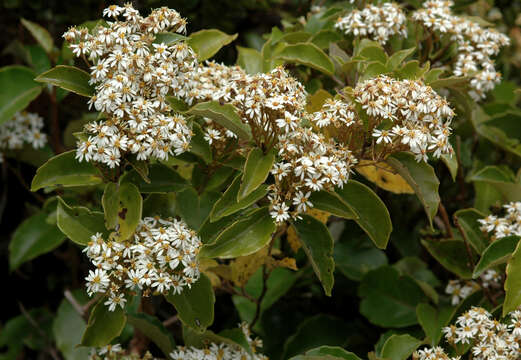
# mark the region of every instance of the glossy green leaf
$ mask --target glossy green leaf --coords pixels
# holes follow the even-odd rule
[[[202,158],[208,165],[212,160],[212,150],[209,143],[204,139],[204,133],[199,124],[194,122],[192,128],[194,134],[191,139],[190,144],[190,152]]]
[[[297,43],[299,44],[286,45],[277,55],[277,57],[287,62],[295,63],[307,66],[329,75],[334,74],[334,65],[330,58],[317,46],[312,43]]]
[[[264,197],[268,193],[267,185],[261,185],[247,196],[239,201],[237,201],[237,195],[239,191],[241,180],[241,174],[239,174],[233,181],[223,195],[215,204],[210,214],[210,221],[213,222],[248,207]]]
[[[142,210],[143,217],[151,217],[158,216],[163,219],[176,216],[176,198],[175,193],[169,193],[165,194],[150,194],[143,202],[143,212]]]
[[[327,296],[331,296],[334,280],[334,273],[335,263],[333,257],[333,251],[334,241],[327,227],[320,221],[309,215],[303,214],[301,219],[294,222],[294,226],[301,242],[304,250],[312,266],[315,273],[321,282]]]
[[[416,312],[418,321],[422,327],[430,345],[435,347],[440,342],[442,335],[442,330],[449,322],[453,311],[452,307],[445,306],[437,309],[426,303],[420,303],[416,308]]]
[[[127,320],[130,325],[137,329],[154,343],[163,353],[167,358],[175,347],[175,342],[171,334],[156,317],[143,313],[137,313],[135,314],[128,314]]]
[[[43,27],[36,23],[27,20],[22,18],[21,22],[25,28],[26,28],[42,47],[48,55],[53,51],[53,40],[51,36],[47,30]]]
[[[412,354],[423,342],[407,334],[401,335],[393,335],[388,338],[384,345],[382,349],[382,357],[387,359],[394,360],[405,360],[409,358]]]
[[[411,55],[417,49],[414,47],[412,48],[400,50],[392,54],[387,60],[386,65],[391,71],[397,69],[407,57]]]
[[[44,73],[39,75],[34,80],[38,82],[48,83],[53,85],[86,97],[91,97],[94,93],[94,87],[89,84],[90,76],[88,73],[76,67],[65,65],[59,65]]]
[[[331,213],[331,214],[347,219],[356,219],[359,217],[352,208],[348,204],[343,201],[337,193],[325,191],[313,192],[310,197],[310,200],[314,208]]]
[[[237,201],[244,199],[266,181],[275,160],[275,151],[273,150],[265,154],[264,154],[260,148],[253,148],[249,153],[246,161],[239,190],[237,194]]]
[[[489,246],[484,250],[479,261],[475,267],[473,273],[473,278],[477,278],[486,270],[493,267],[507,262],[510,258],[521,238],[517,236],[507,236],[509,237],[504,237],[491,242]]]
[[[254,253],[269,243],[272,235],[276,228],[267,208],[260,208],[244,219],[238,220],[220,234],[215,241],[209,244],[205,244],[201,250],[200,256],[214,258],[233,258],[248,255]]]
[[[514,182],[514,180],[506,171],[499,167],[495,166],[487,166],[472,175],[467,179],[469,181],[488,184],[494,187],[503,197],[504,201],[521,201],[521,184]]]
[[[22,66],[7,66],[0,69],[0,87],[2,90],[0,93],[0,124],[12,119],[16,112],[20,111],[26,108],[32,100],[34,100],[41,93],[42,88],[38,83],[33,80],[35,76],[34,72],[29,68]]]
[[[340,197],[354,212],[357,216],[355,220],[358,224],[367,234],[373,241],[377,247],[382,249],[386,247],[392,230],[392,224],[388,210],[385,205],[381,200],[370,188],[363,184],[353,180],[349,180],[342,189],[338,188],[336,192]]]
[[[506,269],[506,279],[504,284],[505,296],[503,307],[502,316],[505,317],[508,313],[517,309],[521,304],[521,242],[519,242],[507,264]]]
[[[105,235],[109,234],[108,233],[105,227],[104,218],[104,213],[92,211],[84,207],[69,207],[60,197],[57,209],[57,225],[62,232],[74,242],[81,245],[87,245],[90,240],[91,236],[99,232]]]
[[[128,183],[124,183],[120,185],[118,193],[118,200],[117,220],[118,226],[116,226],[117,233],[120,240],[126,240],[134,233],[142,217],[142,208],[143,200],[138,189],[134,184]]]
[[[108,305],[103,305],[107,298],[103,297],[92,310],[90,314],[87,326],[81,340],[81,346],[98,347],[102,347],[109,344],[115,338],[120,335],[124,328],[127,320],[124,310],[119,306],[116,307],[114,311],[109,311]]]
[[[75,149],[53,157],[50,159],[37,170],[31,184],[31,191],[35,191],[42,188],[52,186],[61,186],[65,187],[76,186],[95,185],[102,182],[101,175],[97,168],[88,162],[79,162],[75,158]]]
[[[421,240],[422,243],[429,252],[443,267],[464,279],[469,279],[473,276],[471,271],[466,247],[463,241],[459,240]]]
[[[190,286],[190,288],[186,288],[179,294],[174,295],[170,293],[164,297],[175,307],[182,322],[186,325],[200,333],[204,332],[205,329],[213,323],[214,317],[214,309],[215,297],[210,280],[202,273],[200,279]]]
[[[190,108],[187,113],[193,115],[197,115],[209,118],[233,132],[240,138],[246,140],[251,140],[251,130],[249,126],[242,122],[233,105],[227,104],[222,105],[218,102],[214,101],[210,101],[199,103]]]
[[[458,163],[456,155],[442,154],[440,158],[446,166],[448,169],[450,173],[453,180],[454,181],[455,181],[457,176],[458,170]]]
[[[169,45],[180,41],[185,41],[189,39],[189,38],[180,34],[171,32],[162,32],[164,33],[159,33],[155,35],[155,38],[153,42],[157,44],[164,43],[165,45]]]
[[[105,222],[107,229],[114,229],[118,222],[119,196],[119,184],[111,182],[106,185],[102,198],[102,205],[104,210]]]
[[[357,355],[342,348],[337,346],[320,346],[320,347],[310,350],[306,352],[306,356],[331,356],[336,359],[355,360],[361,360]]]
[[[188,44],[194,49],[198,56],[198,60],[201,61],[207,60],[217,53],[222,47],[229,44],[237,38],[238,34],[229,35],[219,30],[215,29],[209,29],[205,30],[201,30],[191,34],[188,40]]]
[[[134,169],[126,173],[121,177],[120,182],[122,184],[127,183],[131,183],[138,187],[139,191],[142,193],[163,193],[180,191],[188,187],[188,182],[177,172],[168,166],[156,163],[149,166],[149,170],[148,177],[151,182],[147,183],[138,172]]]
[[[235,172],[235,171],[232,167],[224,166],[220,166],[216,171],[212,173],[205,186],[205,190],[209,191],[214,190],[220,190],[228,184],[230,179]]]
[[[413,154],[405,152],[394,154],[388,157],[386,162],[396,170],[407,182],[414,190],[423,205],[431,226],[434,217],[438,211],[440,200],[438,192],[439,185],[439,181],[432,167],[428,164],[424,162],[417,162],[415,159]]]
[[[374,61],[378,62],[384,66],[387,62],[388,57],[384,50],[381,46],[367,46],[362,49],[358,55],[364,57],[370,61]]]
[[[486,215],[482,213],[475,209],[464,209],[456,211],[453,216],[455,223],[459,224],[464,233],[465,237],[477,253],[481,254],[485,248],[489,245],[489,241],[484,235],[480,228],[480,224],[478,221],[479,219],[483,219]]]
[[[176,200],[177,212],[188,225],[191,229],[198,230],[208,217],[216,201],[220,198],[220,194],[216,192],[204,192],[203,194],[199,195],[195,189],[190,187],[176,194]]]
[[[383,251],[376,248],[372,242],[365,236],[360,239],[349,238],[349,241],[343,241],[335,244],[334,249],[334,254],[335,268],[348,278],[355,281],[360,281],[367,272],[377,268],[388,263],[387,257]]]
[[[412,278],[406,275],[400,276],[399,271],[390,266],[383,266],[367,273],[362,280],[359,289],[359,294],[362,298],[360,305],[360,312],[373,324],[383,327],[399,328],[417,324],[416,307],[419,303],[428,301],[423,291]]]
[[[21,223],[15,231],[9,244],[9,267],[11,272],[23,263],[35,258],[52,250],[59,246],[65,239],[63,233],[53,224],[48,224],[46,221],[48,214],[42,211],[30,217]]]
[[[244,69],[248,74],[252,74],[261,73],[263,69],[262,66],[262,62],[263,62],[261,53],[257,50],[254,49],[237,46],[238,57],[237,58],[237,65]]]
[[[342,39],[342,36],[336,31],[328,29],[324,29],[313,35],[309,41],[321,49],[328,49],[331,43],[335,43]]]

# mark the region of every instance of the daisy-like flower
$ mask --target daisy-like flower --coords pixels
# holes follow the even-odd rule
[[[3,150],[14,150],[21,149],[25,143],[36,149],[43,147],[47,142],[47,138],[46,134],[42,132],[44,125],[43,119],[38,114],[25,112],[17,112],[12,119],[0,125],[0,155]]]

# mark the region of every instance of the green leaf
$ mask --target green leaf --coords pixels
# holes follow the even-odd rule
[[[261,73],[263,69],[262,66],[263,59],[261,53],[257,50],[238,46],[236,47],[238,54],[237,61],[237,65],[243,68],[248,74],[252,74]]]
[[[437,79],[432,81],[428,84],[434,89],[443,88],[449,88],[461,86],[465,85],[469,82],[469,78],[468,77],[464,77],[450,76],[452,77]]]
[[[66,360],[84,360],[88,358],[90,353],[90,349],[82,347],[80,348],[76,347],[81,341],[82,334],[84,333],[86,327],[86,323],[66,298],[60,304],[53,322],[52,332],[58,348]],[[83,301],[79,303],[83,306]],[[78,300],[77,296],[74,297]]]
[[[224,217],[235,213],[238,211],[248,207],[264,197],[268,193],[267,185],[261,185],[247,196],[239,201],[237,201],[237,195],[239,191],[241,179],[241,174],[236,176],[236,177],[220,199],[215,203],[210,214],[210,221],[214,222]]]
[[[442,154],[440,158],[447,167],[450,173],[453,180],[454,181],[455,181],[457,176],[458,170],[458,162],[456,156],[452,156],[448,154]]]
[[[377,77],[379,75],[387,73],[388,71],[387,67],[383,64],[379,62],[373,61],[375,62],[370,62],[363,73],[364,74],[360,77],[360,81],[363,81]]]
[[[320,347],[307,351],[305,355],[314,356],[331,356],[336,359],[355,360],[361,360],[356,354],[347,351],[340,347],[336,346],[320,346]]]
[[[35,75],[31,69],[23,66],[7,66],[0,69],[0,87],[2,90],[0,93],[0,124],[12,119],[16,112],[20,111],[26,108],[32,100],[34,100],[42,92],[42,87],[33,80]]]
[[[396,170],[407,182],[414,190],[423,205],[431,226],[432,228],[432,221],[438,210],[440,199],[438,192],[439,185],[439,181],[432,167],[428,164],[424,162],[417,162],[415,159],[413,154],[406,152],[402,152],[391,155],[387,158],[386,162]]]
[[[307,66],[329,75],[334,74],[334,65],[330,58],[317,46],[311,43],[298,43],[300,44],[286,45],[277,55],[277,57],[285,61],[299,64]]]
[[[135,314],[129,314],[127,319],[128,323],[136,328],[154,343],[163,353],[167,358],[175,347],[175,342],[171,334],[156,317],[143,313],[137,313]]]
[[[335,244],[334,249],[335,268],[338,270],[348,278],[355,281],[361,281],[365,273],[388,263],[387,257],[383,251],[376,248],[372,242],[364,235],[364,236],[357,238],[349,238],[349,241],[343,241]]]
[[[104,214],[100,212],[95,212],[83,207],[69,207],[60,197],[57,209],[57,225],[62,232],[74,242],[81,245],[87,245],[92,235],[94,235],[99,232],[107,236],[108,232],[105,227],[104,220]]]
[[[473,276],[469,266],[466,246],[462,240],[422,240],[421,242],[429,252],[443,267],[464,279],[469,279]]]
[[[143,205],[143,212],[142,210],[143,217],[151,217],[158,216],[163,219],[176,216],[176,198],[175,193],[168,193],[166,194],[151,194],[144,200]]]
[[[149,166],[149,172],[148,177],[151,182],[147,183],[138,172],[134,169],[126,173],[121,177],[120,182],[122,184],[127,183],[131,183],[138,187],[139,191],[142,193],[164,193],[181,191],[188,186],[188,182],[183,178],[174,170],[168,166],[156,163]]]
[[[473,273],[472,277],[475,278],[479,277],[484,271],[490,268],[507,262],[510,258],[521,238],[518,236],[510,236],[497,239],[490,244],[483,252],[479,261],[475,267]]]
[[[502,317],[505,317],[509,313],[517,309],[521,304],[521,242],[518,243],[507,264],[506,269],[506,279],[504,284],[505,298],[503,305]]]
[[[223,32],[216,29],[209,29],[205,30],[201,30],[192,34],[188,40],[188,44],[194,49],[198,56],[198,60],[201,62],[210,58],[214,55],[224,46],[229,44],[237,38],[238,34],[229,35]]]
[[[470,209],[464,209],[456,211],[453,216],[454,222],[460,226],[464,233],[465,238],[469,241],[470,244],[478,254],[481,254],[486,247],[488,246],[489,242],[487,238],[484,235],[480,228],[479,219],[483,219],[485,215],[477,210],[472,208]]]
[[[430,70],[430,64],[427,62],[424,67],[420,67],[420,64],[418,60],[411,60],[403,65],[402,67],[394,71],[396,77],[400,79],[417,79],[422,78],[425,73]]]
[[[142,206],[143,200],[137,187],[131,183],[124,183],[120,185],[118,193],[118,205],[117,216],[118,225],[116,229],[120,240],[126,240],[134,233],[142,217]]]
[[[297,221],[293,224],[301,242],[304,250],[310,261],[315,273],[321,282],[327,296],[331,296],[334,280],[334,273],[335,263],[333,257],[333,251],[334,241],[327,227],[320,221],[309,215],[303,214],[301,219]]]
[[[110,182],[106,186],[102,198],[102,205],[104,210],[105,222],[107,229],[114,229],[118,222],[119,196],[119,184]]]
[[[166,96],[166,99],[171,108],[176,112],[184,113],[185,112],[190,108],[188,104],[184,101],[176,97],[172,96]]]
[[[388,338],[384,345],[382,349],[382,357],[387,359],[394,360],[405,360],[409,358],[412,354],[423,342],[407,334],[401,335],[393,335]]]
[[[35,258],[52,250],[59,246],[66,238],[59,229],[53,224],[48,224],[46,221],[48,214],[42,211],[30,217],[21,223],[15,231],[9,245],[9,267],[11,272],[23,263]]]
[[[231,178],[235,171],[232,167],[224,166],[220,166],[216,171],[212,173],[204,189],[208,191],[213,190],[220,190],[230,182],[227,181]]]
[[[503,197],[504,201],[521,201],[521,184],[513,182],[513,179],[502,168],[495,166],[486,166],[486,167],[475,173],[468,178],[469,181],[480,183],[484,183],[492,185],[496,190],[500,192]]]
[[[442,330],[449,322],[454,308],[447,306],[437,309],[426,303],[420,303],[416,308],[416,312],[418,320],[428,339],[431,346],[437,346],[442,336]]]
[[[205,244],[201,250],[200,256],[214,258],[233,258],[248,255],[254,253],[270,242],[271,236],[276,229],[276,227],[269,213],[269,209],[265,207],[257,210],[246,218],[238,220],[220,234],[215,241],[209,244]]]
[[[342,36],[336,31],[328,29],[324,29],[320,31],[313,35],[309,41],[321,49],[328,49],[331,43],[335,43],[341,40]]]
[[[173,295],[171,293],[165,296],[166,300],[172,304],[176,308],[179,317],[183,323],[200,333],[204,332],[205,329],[213,323],[214,317],[214,309],[215,297],[210,280],[202,273],[198,281],[191,285],[189,289],[185,288],[180,294]]]
[[[359,294],[362,298],[360,305],[360,312],[373,324],[383,327],[401,328],[417,324],[416,311],[416,307],[419,303],[428,301],[423,291],[412,278],[406,275],[400,276],[399,271],[390,266],[383,266],[375,270],[370,271],[363,278],[359,288]]]
[[[358,218],[354,219],[357,223],[367,234],[373,241],[377,247],[382,249],[386,247],[392,230],[392,224],[388,210],[385,205],[381,200],[370,188],[363,184],[353,180],[349,180],[342,189],[338,188],[336,192],[345,203],[352,209]]]
[[[232,329],[226,329],[222,331],[217,335],[225,339],[229,339],[234,343],[238,345],[248,353],[253,356],[253,354],[252,350],[244,333],[241,328],[236,328]]]
[[[237,201],[244,199],[266,181],[267,178],[275,160],[275,150],[270,151],[265,155],[260,148],[253,148],[249,153],[246,161],[239,190],[237,194]]]
[[[251,131],[250,126],[242,122],[233,105],[229,104],[225,104],[221,105],[219,102],[213,101],[199,103],[188,110],[188,114],[206,117],[214,121],[235,133],[240,138],[246,140],[251,140]]]
[[[192,129],[194,134],[191,139],[190,144],[190,152],[198,156],[203,159],[206,164],[209,164],[212,160],[212,150],[209,143],[204,139],[204,133],[199,124],[194,122]]]
[[[358,55],[366,58],[371,61],[375,61],[380,63],[380,64],[384,65],[387,63],[387,59],[388,59],[387,55],[381,46],[368,46],[364,48],[363,48]]]
[[[38,24],[27,20],[22,18],[21,21],[23,25],[31,34],[43,48],[47,54],[51,54],[53,47],[53,40],[51,36],[47,30]]]
[[[342,200],[338,194],[334,192],[324,191],[320,191],[316,192],[313,192],[310,197],[310,200],[314,208],[324,211],[326,211],[334,215],[347,219],[356,219],[359,217],[350,206]]]
[[[189,39],[188,37],[182,35],[177,33],[167,32],[162,32],[164,33],[159,33],[155,35],[155,38],[153,42],[157,44],[164,43],[165,45],[169,45],[180,41],[185,41]]]
[[[398,52],[393,53],[393,55],[389,57],[386,63],[387,68],[392,71],[396,70],[408,56],[410,56],[417,49],[414,47],[411,48],[397,51]]]
[[[107,306],[103,304],[106,299],[104,296],[91,311],[86,329],[82,337],[81,342],[81,346],[98,347],[102,347],[107,345],[115,338],[120,335],[124,328],[127,320],[124,310],[119,306],[116,307],[114,311],[109,311]]]
[[[52,186],[61,186],[65,187],[76,186],[97,185],[103,181],[97,168],[88,162],[78,162],[75,158],[75,149],[53,157],[41,166],[36,172],[31,184],[31,191],[35,191],[42,188]]]
[[[220,196],[220,194],[215,192],[209,191],[199,195],[195,189],[190,186],[181,192],[177,193],[176,202],[178,216],[179,214],[191,229],[198,230],[205,221],[208,218],[213,206]]]
[[[94,93],[94,87],[89,84],[90,76],[88,73],[74,66],[63,65],[59,65],[40,75],[34,79],[38,82],[48,83],[61,88],[86,97],[91,97]]]

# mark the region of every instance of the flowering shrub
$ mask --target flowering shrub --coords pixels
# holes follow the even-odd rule
[[[164,6],[111,5],[102,11],[103,20],[72,24],[60,34],[53,27],[22,19],[26,42],[14,41],[5,52],[16,63],[0,70],[0,146],[4,184],[0,215],[13,220],[7,222],[10,297],[17,302],[0,321],[0,357],[7,359],[300,359],[515,359],[520,357],[521,322],[520,177],[519,92],[508,51],[510,40],[495,8],[485,15],[479,6],[447,1],[430,0],[423,2],[322,2],[320,6],[278,9],[280,26],[243,29],[232,35],[218,29],[192,30],[189,16]]]

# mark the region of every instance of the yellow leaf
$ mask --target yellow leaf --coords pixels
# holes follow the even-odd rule
[[[296,261],[294,258],[286,257],[280,260],[277,260],[271,257],[269,260],[268,265],[267,265],[269,269],[280,267],[287,268],[296,271],[298,270],[296,263]]]
[[[301,246],[298,235],[297,235],[295,230],[292,226],[288,228],[287,232],[287,236],[286,238],[290,246],[294,253],[298,252]]]
[[[318,89],[314,94],[309,96],[307,104],[305,108],[307,112],[312,113],[320,110],[327,99],[332,98],[331,94],[325,90],[323,89]]]
[[[328,212],[312,208],[306,211],[308,214],[314,217],[318,220],[325,224],[331,214]]]
[[[266,246],[253,254],[236,258],[235,260],[230,263],[231,273],[231,279],[235,285],[240,287],[246,284],[250,278],[266,261],[268,254],[268,246]]]
[[[357,172],[361,174],[381,188],[388,191],[398,194],[412,194],[415,192],[406,181],[387,164],[383,162],[376,163],[374,166],[370,160],[361,160],[359,164],[356,168]]]

